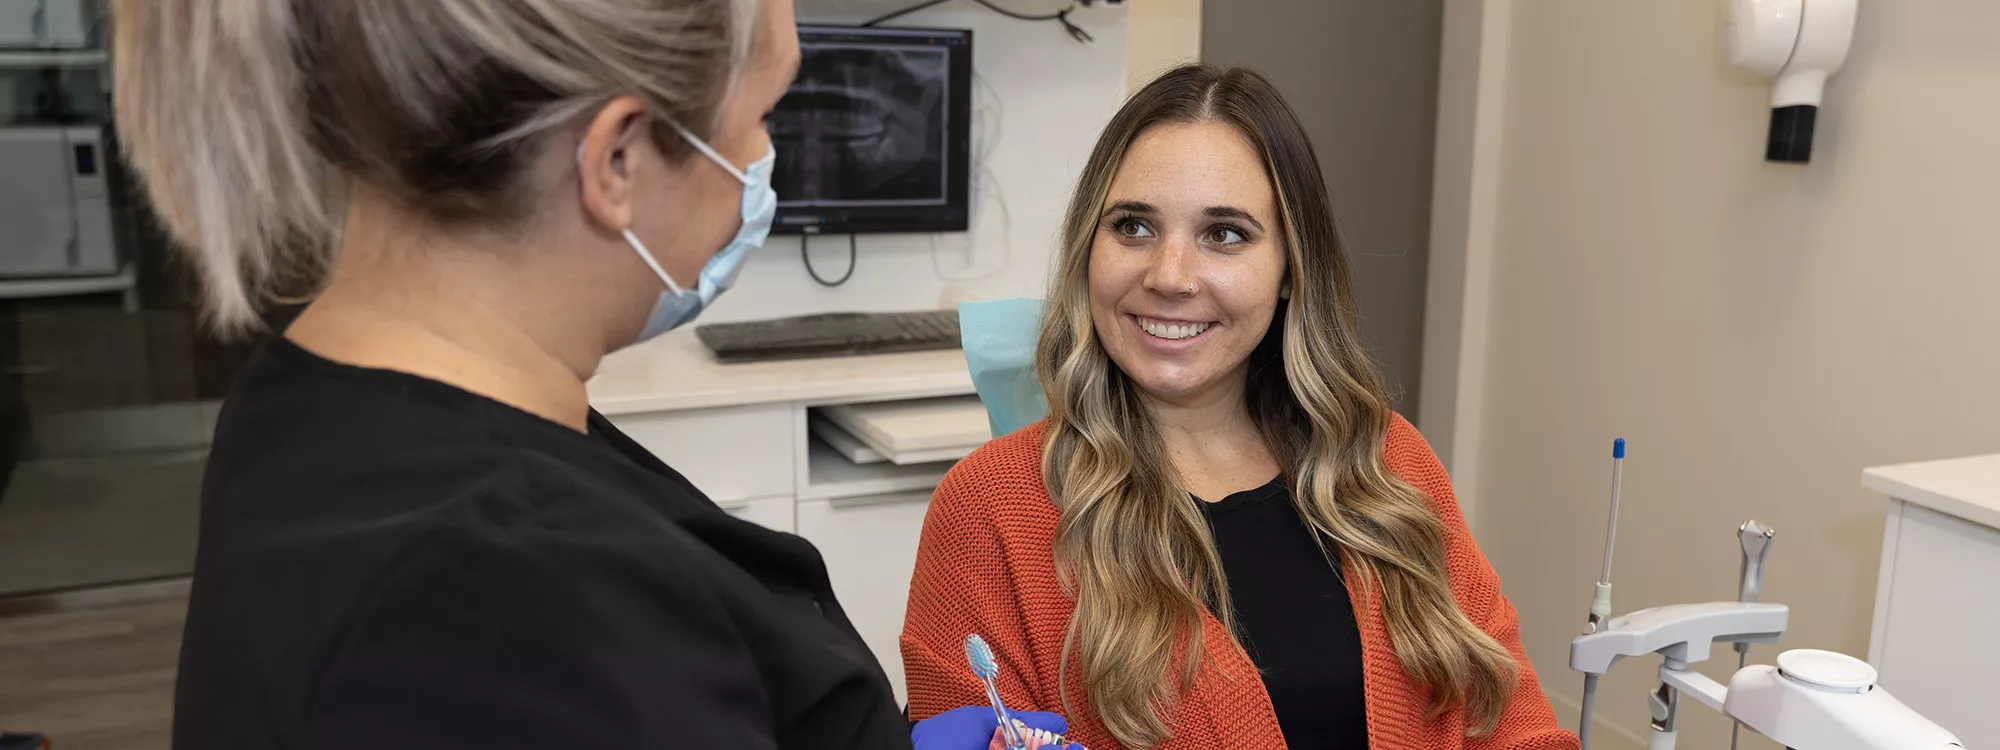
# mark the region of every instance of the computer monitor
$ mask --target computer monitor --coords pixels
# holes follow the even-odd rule
[[[772,181],[779,197],[773,232],[830,234],[965,231],[968,223],[972,35],[970,30],[825,26],[800,26],[802,63],[798,77],[767,121],[778,154]]]

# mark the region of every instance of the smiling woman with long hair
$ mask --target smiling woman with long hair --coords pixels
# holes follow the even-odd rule
[[[1404,748],[1572,748],[1577,739],[1558,728],[1519,642],[1518,618],[1465,525],[1445,473],[1421,435],[1393,410],[1383,379],[1361,344],[1353,283],[1318,162],[1298,118],[1267,81],[1252,71],[1196,65],[1170,71],[1133,96],[1101,135],[1071,202],[1035,364],[1052,412],[1046,421],[990,443],[956,467],[939,488],[926,523],[902,642],[913,717],[976,700],[982,690],[953,658],[958,638],[980,632],[1000,654],[1002,695],[1013,705],[1068,712],[1075,737],[1095,748],[1349,747]]]

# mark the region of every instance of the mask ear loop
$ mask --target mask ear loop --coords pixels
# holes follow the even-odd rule
[[[649,268],[675,293],[685,293],[685,289],[676,283],[644,245],[628,227],[620,229],[623,238]],[[581,180],[586,142],[579,142],[576,158],[579,176]]]
[[[701,139],[679,124],[668,120],[669,125],[691,145],[720,166],[745,185],[749,185],[751,181],[747,174],[726,159]]]
[[[678,285],[640,241],[629,229],[621,229],[622,236],[634,250],[659,278],[673,291],[677,293],[685,293],[685,289]]]

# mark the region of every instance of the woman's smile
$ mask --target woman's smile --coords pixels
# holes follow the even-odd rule
[[[1216,323],[1212,322],[1193,322],[1133,315],[1128,317],[1140,326],[1142,330],[1155,337],[1170,340],[1188,340],[1200,336]]]

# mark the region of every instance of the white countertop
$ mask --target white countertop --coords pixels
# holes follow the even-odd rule
[[[971,394],[975,390],[961,349],[737,364],[719,364],[689,329],[682,329],[608,356],[588,385],[591,404],[606,416],[782,402],[842,402]]]
[[[1864,470],[1863,486],[1893,497],[2000,530],[2000,454],[1877,467]]]

